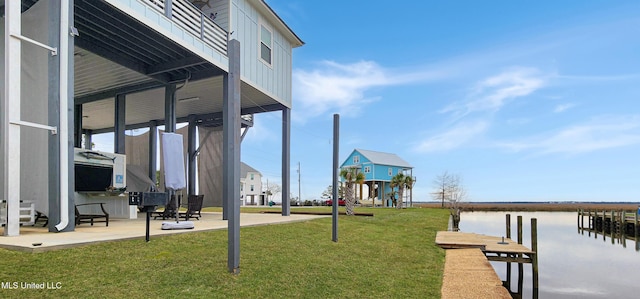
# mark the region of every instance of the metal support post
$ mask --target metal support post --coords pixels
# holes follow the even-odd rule
[[[125,129],[126,125],[125,121],[126,113],[126,96],[123,94],[118,94],[115,99],[115,103],[114,136],[114,152],[120,154],[125,154]]]
[[[332,241],[337,243],[338,239],[338,193],[339,187],[338,183],[339,151],[339,115],[334,113],[333,132],[333,152],[332,175],[332,198],[333,202],[332,207]]]
[[[285,107],[282,111],[282,174],[281,172],[282,180],[282,216],[290,216],[290,129],[291,109]]]
[[[236,39],[229,41],[228,53],[229,61],[229,73],[225,75],[224,82],[223,118],[223,202],[226,201],[226,207],[228,219],[228,271],[234,274],[239,274],[240,250],[240,147],[241,116],[240,111],[241,92],[240,89],[241,80],[240,73],[240,43]]]

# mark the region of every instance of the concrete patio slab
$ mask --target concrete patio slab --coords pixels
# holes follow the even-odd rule
[[[108,228],[104,223],[97,223],[92,226],[84,223],[76,227],[74,232],[50,233],[46,227],[21,226],[19,236],[9,237],[0,237],[0,248],[29,252],[38,252],[62,249],[94,243],[130,239],[144,239],[146,231],[146,217],[144,213],[140,213],[137,219],[110,219]],[[151,220],[150,227],[150,240],[153,241],[154,236],[205,231],[227,229],[227,221],[222,219],[222,212],[203,212],[200,220],[189,219],[194,222],[194,228],[185,230],[161,230],[162,221],[176,221],[174,220]],[[330,216],[292,214],[288,216],[282,216],[278,214],[246,213],[240,213],[240,227],[305,221]]]

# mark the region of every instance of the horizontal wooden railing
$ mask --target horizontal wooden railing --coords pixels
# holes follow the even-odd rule
[[[223,54],[227,56],[227,45],[228,35],[226,31],[206,16],[200,10],[187,0],[141,0],[146,4],[162,13],[168,18],[188,32],[201,39],[206,44],[212,47]]]

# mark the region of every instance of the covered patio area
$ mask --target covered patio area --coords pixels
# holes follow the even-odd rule
[[[144,213],[140,213],[137,219],[118,219],[110,220],[108,228],[104,223],[97,223],[92,226],[88,224],[82,224],[75,227],[75,231],[64,234],[64,239],[57,234],[48,233],[47,227],[35,226],[22,226],[20,236],[9,238],[0,238],[0,248],[26,252],[40,252],[63,249],[103,242],[133,239],[140,239],[140,242],[145,242],[145,228],[146,222]],[[174,220],[152,220],[150,227],[150,241],[153,242],[155,237],[173,234],[188,233],[226,229],[228,225],[227,221],[222,219],[222,212],[202,212],[202,219],[194,221],[194,229],[180,230],[161,230],[161,222]],[[286,218],[278,214],[260,213],[240,213],[240,223],[241,227],[252,226],[289,223],[316,219],[330,216],[293,214]]]

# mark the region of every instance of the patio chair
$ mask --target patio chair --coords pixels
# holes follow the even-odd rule
[[[104,203],[87,203],[83,204],[79,204],[75,205],[75,218],[76,226],[82,223],[90,223],[92,227],[95,222],[105,222],[107,227],[109,222],[109,215],[106,211],[104,207]],[[101,212],[92,213],[88,213],[82,212],[77,207],[84,206],[91,206],[93,205],[100,205]],[[95,220],[97,219],[104,219],[102,220]]]
[[[44,223],[42,226],[42,227],[46,227],[48,224],[48,216],[41,212],[36,210],[35,212],[36,214],[35,220],[33,226],[36,226],[40,221],[44,221]]]
[[[163,211],[155,212],[154,213],[154,221],[158,218],[162,218],[162,220],[164,220],[175,217],[176,210],[178,206],[177,202],[176,201],[176,195],[171,195],[171,197],[169,201],[165,206]],[[181,197],[179,194],[178,199]]]
[[[185,213],[180,213],[180,217],[184,217],[186,221],[190,218],[196,218],[198,221],[201,216],[201,211],[203,203],[203,199],[204,195],[189,195],[188,197],[187,210]]]

